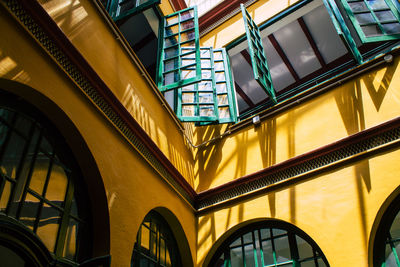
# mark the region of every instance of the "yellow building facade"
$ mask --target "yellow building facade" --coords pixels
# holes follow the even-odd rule
[[[33,1],[3,0],[0,6],[0,255],[9,266],[330,266],[399,266],[397,216],[399,210],[400,70],[399,22],[399,1],[382,0],[387,7],[374,8],[372,1],[327,1],[293,0],[223,1],[215,8],[201,16],[199,42],[202,47],[227,48],[238,94],[237,117],[233,123],[202,125],[197,122],[184,122],[175,114],[176,104],[172,105],[160,88],[145,59],[149,54],[156,59],[160,52],[156,48],[141,58],[140,41],[131,46],[130,36],[124,27],[129,19],[115,20],[106,1],[43,0]],[[359,14],[370,14],[379,19],[380,12],[392,12],[393,20],[383,20],[379,27],[393,25],[392,38],[364,46],[357,39],[355,49],[345,35],[342,40],[348,62],[335,66],[328,62],[311,77],[287,63],[291,58],[290,51],[274,46],[289,74],[298,71],[295,86],[276,90],[277,103],[270,104],[271,95],[264,94],[265,102],[253,100],[258,97],[240,76],[243,66],[235,64],[234,48],[246,43],[246,32],[238,2],[243,2],[249,14],[273,46],[272,33],[291,21],[311,21],[308,11],[323,10],[334,2],[344,6],[356,3],[369,8]],[[158,17],[157,22],[182,8],[183,2],[163,0],[151,7]],[[153,28],[159,47],[162,41],[162,26],[155,26],[148,9],[139,11],[133,16],[144,16]],[[305,60],[299,63],[305,70],[318,53],[313,46],[315,55],[294,53]],[[270,64],[274,84],[279,75]],[[358,47],[363,60],[357,60]]]

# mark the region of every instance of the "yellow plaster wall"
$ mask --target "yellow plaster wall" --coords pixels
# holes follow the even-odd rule
[[[1,35],[8,38],[0,38],[0,78],[15,81],[29,86],[42,94],[58,105],[72,121],[86,142],[93,156],[102,177],[107,195],[110,218],[110,231],[112,266],[129,266],[138,228],[147,213],[152,209],[158,207],[164,207],[170,210],[178,218],[188,240],[193,259],[195,259],[195,243],[196,237],[194,212],[162,179],[123,138],[121,134],[114,128],[84,95],[48,56],[44,51],[0,5],[0,23]],[[53,117],[42,103],[35,103],[33,99],[29,99],[29,93],[23,90],[19,91],[4,87],[0,83],[0,88],[18,94],[35,105],[54,122],[57,127],[62,128],[63,122]],[[68,131],[64,132],[68,136]]]
[[[226,232],[244,222],[257,219],[279,219],[295,225],[307,233],[321,248],[331,266],[368,266],[368,244],[372,226],[378,211],[385,200],[399,185],[400,168],[398,161],[400,154],[400,150],[393,150],[387,153],[374,156],[325,173],[271,192],[222,209],[212,211],[198,218],[198,266],[201,266],[211,247]]]
[[[193,186],[193,155],[191,149],[186,144],[183,136],[172,117],[165,109],[141,71],[132,61],[115,35],[92,1],[72,0],[53,0],[49,1],[40,1],[43,7],[94,69],[121,102],[157,145],[187,180]],[[164,12],[173,12],[169,2],[164,0],[161,7]]]
[[[397,117],[400,111],[400,57],[397,56],[392,64],[384,65],[366,73],[334,89],[264,121],[258,126],[249,126],[218,141],[213,145],[209,145],[197,151],[195,172],[199,186],[195,189],[200,192],[262,169],[318,148],[381,123]],[[198,143],[208,139],[225,130],[218,126],[198,129],[194,132]]]
[[[201,46],[211,46],[217,48],[224,47],[239,37],[245,34],[244,24],[241,12],[240,12],[234,16],[217,27],[202,37],[200,42]],[[257,24],[260,24],[265,21],[287,8],[301,0],[260,0],[250,6],[246,8],[249,13]]]

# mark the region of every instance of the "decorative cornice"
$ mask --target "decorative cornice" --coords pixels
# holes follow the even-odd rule
[[[157,146],[132,116],[121,103],[95,71],[65,35],[62,31],[37,1],[27,0],[8,0],[2,2],[9,11],[46,51],[91,101],[107,118],[157,172],[188,202],[193,206],[196,193],[179,172]]]
[[[400,117],[371,128],[362,131],[325,146],[295,157],[267,168],[243,177],[237,179],[222,185],[202,192],[197,194],[196,203],[196,209],[199,210],[221,203],[243,196],[255,193],[261,189],[265,189],[273,185],[277,185],[287,181],[288,182],[293,178],[309,174],[326,166],[331,166],[332,164],[341,162],[345,160],[383,146],[388,145],[400,140]]]

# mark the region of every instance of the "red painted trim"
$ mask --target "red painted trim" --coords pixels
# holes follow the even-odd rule
[[[232,181],[205,191],[198,193],[196,200],[198,202],[214,196],[236,187],[262,178],[268,175],[272,175],[273,174],[314,159],[339,150],[343,148],[363,141],[393,129],[400,127],[400,117],[391,120],[344,138],[332,143],[309,152],[289,159],[285,161],[259,171],[236,179]]]
[[[234,11],[235,9],[239,8],[241,3],[245,3],[249,1],[247,0],[225,0],[213,8],[205,14],[199,18],[199,29],[201,33],[203,31],[222,18],[227,15]]]
[[[183,0],[171,0],[171,2],[175,10],[177,11],[187,8],[186,2]]]
[[[184,178],[152,140],[127,110],[104,82],[76,48],[65,35],[54,21],[37,1],[25,0],[21,0],[21,4],[24,8],[31,16],[35,21],[48,35],[77,68],[88,80],[93,87],[105,100],[111,107],[114,112],[125,122],[130,129],[170,174],[175,180],[187,193],[192,199],[194,201],[196,193]]]

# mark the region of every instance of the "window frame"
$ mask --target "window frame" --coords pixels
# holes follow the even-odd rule
[[[240,4],[246,35],[251,59],[254,78],[266,92],[275,105],[277,101],[267,61],[265,54],[261,36],[260,31],[258,26],[251,17],[251,16],[247,11],[243,4]]]
[[[247,260],[244,253],[244,247],[246,246],[253,245],[254,254],[253,252],[254,262],[256,262],[258,252],[262,261],[264,261],[263,256],[262,243],[266,241],[287,237],[288,243],[288,247],[292,259],[284,262],[277,262],[275,253],[273,254],[274,264],[264,266],[277,266],[292,263],[295,267],[300,263],[308,261],[315,261],[322,260],[325,266],[330,266],[324,254],[316,242],[302,230],[291,224],[282,221],[273,220],[269,221],[265,221],[253,223],[245,226],[237,230],[228,237],[216,250],[212,257],[208,266],[221,266],[216,264],[222,264],[222,261],[219,261],[223,256],[224,260],[224,266],[231,267],[230,256],[230,248],[242,247],[242,251],[243,261]],[[299,252],[296,240],[296,236],[307,242],[311,247],[313,256],[300,258]],[[269,229],[270,236],[266,238],[261,238],[260,230]],[[251,242],[245,243],[243,237],[252,232],[252,238]],[[286,231],[286,233],[272,234],[274,230]],[[240,239],[240,244],[232,244],[235,242]],[[257,238],[255,238],[255,232],[257,232]],[[260,244],[255,244],[255,242],[259,242]],[[271,241],[271,246],[272,244],[275,241]],[[243,266],[245,266],[245,262],[243,262]]]
[[[148,0],[144,3],[140,4],[140,0],[110,0],[108,3],[108,11],[114,21],[117,21],[134,15],[140,12],[142,12],[155,6],[161,3],[161,0]],[[120,9],[121,9],[121,5],[129,4],[129,2],[135,2],[134,7],[129,9],[121,14]]]
[[[158,68],[156,75],[156,83],[160,91],[163,92],[181,87],[197,82],[201,81],[200,47],[199,27],[197,11],[197,7],[190,7],[162,17],[159,29],[159,43],[157,64]],[[191,52],[187,53],[182,53],[181,47],[192,42],[193,39],[194,45],[194,53]],[[195,54],[195,62],[187,65],[182,65],[182,59],[191,54]],[[165,84],[165,79],[163,75],[177,72],[172,83]],[[182,41],[181,36],[192,29],[194,33],[194,38],[192,39]],[[194,71],[194,76],[182,80],[182,72],[190,70]],[[166,47],[165,40],[175,36],[179,39],[177,42]],[[193,19],[193,28],[181,30],[181,24],[191,21]],[[172,28],[174,26],[178,26],[178,30],[170,35],[166,36],[166,28],[168,27]],[[181,19],[181,14],[193,10],[193,17],[186,19]],[[177,60],[171,69],[165,70],[166,65],[163,63],[168,61],[172,62],[172,60]],[[176,48],[177,53],[167,57],[166,49]],[[173,23],[167,25],[167,20],[175,16],[179,17],[178,18],[177,22]],[[190,69],[194,67],[194,70]]]
[[[349,4],[347,0],[340,0],[343,6],[346,13],[350,19],[359,37],[363,43],[383,41],[387,41],[400,39],[400,33],[396,34],[385,34],[378,36],[372,36],[370,37],[366,36],[364,32],[361,27],[364,26],[376,24],[383,33],[385,31],[381,24],[391,23],[386,21],[381,23],[375,13],[375,11],[379,12],[384,10],[383,9],[375,10],[371,8],[369,2],[364,0],[363,2],[369,11],[365,11],[354,13]],[[376,23],[368,23],[364,25],[360,25],[355,16],[357,14],[363,14],[361,13],[367,14],[367,13],[371,14]],[[398,24],[400,21],[400,14],[398,9],[395,5],[391,0],[381,0],[386,3],[388,7],[391,12],[396,18]],[[335,0],[330,0],[331,3]],[[395,21],[390,21],[393,22]]]

